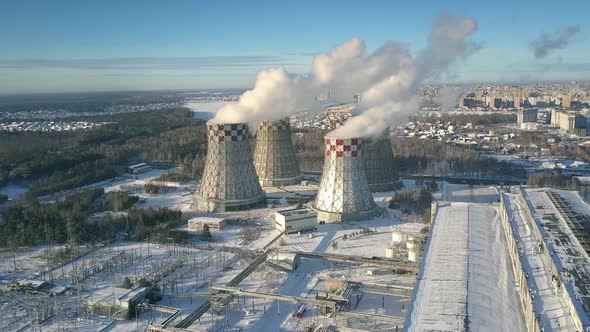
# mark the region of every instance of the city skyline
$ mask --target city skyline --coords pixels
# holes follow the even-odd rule
[[[474,17],[479,26],[472,39],[480,45],[480,50],[464,62],[455,65],[441,82],[456,83],[491,82],[520,82],[566,80],[586,80],[590,67],[584,56],[590,49],[584,42],[588,25],[581,15],[590,5],[581,1],[569,1],[558,6],[549,2],[524,1],[517,3],[502,1],[492,4],[422,1],[415,3],[392,4],[381,1],[372,1],[361,6],[330,1],[319,3],[232,2],[175,2],[173,6],[155,2],[129,3],[95,3],[23,1],[3,4],[0,13],[0,76],[0,94],[48,92],[226,88],[251,88],[258,70],[282,66],[292,73],[309,72],[313,55],[355,36],[363,38],[370,52],[387,40],[407,43],[414,52],[425,45],[433,22],[440,13]],[[256,20],[248,18],[255,13]]]

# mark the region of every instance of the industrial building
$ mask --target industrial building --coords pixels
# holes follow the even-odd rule
[[[538,113],[538,109],[536,108],[525,108],[527,109],[522,109],[518,111],[517,116],[517,121],[519,124],[526,123],[532,123],[537,122]]]
[[[264,121],[259,125],[256,136],[256,144],[254,154],[254,164],[261,186],[266,187],[291,185],[300,183],[302,179],[292,142],[289,122],[285,120],[272,121]]]
[[[196,217],[188,220],[189,229],[196,230],[203,230],[205,225],[212,231],[219,231],[224,229],[227,222],[226,218],[206,217]]]
[[[296,209],[291,209],[287,210],[279,211],[275,213],[275,224],[276,228],[280,231],[288,230],[288,233],[292,233],[307,230],[311,230],[317,228],[317,212],[311,209],[305,208],[298,208]]]
[[[113,309],[120,308],[127,309],[132,301],[138,304],[143,298],[144,300],[147,291],[147,287],[137,287],[133,289],[129,289],[117,287],[107,287],[90,294],[85,300],[86,304],[96,309],[100,308],[103,310],[111,308]]]
[[[394,162],[393,152],[389,139],[383,138],[366,143],[362,153],[367,180],[370,188],[372,192],[382,192],[395,190],[397,188],[401,186],[397,167]]]
[[[579,132],[584,135],[588,132],[590,126],[590,122],[588,118],[578,112],[574,112],[562,110],[555,110],[555,109],[551,111],[551,125],[556,128],[559,128],[563,133]]]
[[[254,166],[249,141],[247,125],[242,123],[227,124],[207,123],[208,139],[208,153],[200,187],[195,202],[196,209],[204,211],[223,211],[244,209],[256,206],[265,202],[266,196],[260,185]]]
[[[128,172],[132,174],[139,174],[144,173],[152,169],[152,167],[146,163],[141,163],[133,165],[132,165],[128,167]]]
[[[362,157],[362,140],[358,138],[349,138],[345,139],[325,136],[326,152],[322,177],[319,190],[316,197],[314,207],[318,212],[318,221],[337,222],[372,218],[378,214],[378,209],[375,203],[369,187]]]

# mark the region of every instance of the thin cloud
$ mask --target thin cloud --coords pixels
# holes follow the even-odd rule
[[[274,66],[285,65],[283,57],[260,55],[249,55],[247,56],[213,56],[191,57],[131,57],[109,58],[83,59],[0,59],[0,68],[9,69],[75,69],[128,70],[180,70],[223,69],[230,68],[234,69],[245,68],[257,68],[263,66]]]
[[[566,48],[572,38],[580,31],[580,25],[572,25],[574,26],[562,27],[557,29],[551,33],[543,33],[536,39],[531,41],[529,45],[534,54],[535,57],[539,59],[546,57],[550,53],[556,50]]]

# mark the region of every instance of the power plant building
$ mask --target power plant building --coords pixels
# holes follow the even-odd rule
[[[363,156],[365,171],[370,190],[373,192],[380,192],[391,191],[399,188],[400,184],[399,174],[396,166],[394,162],[393,152],[389,140],[385,139],[379,139],[372,142],[367,142],[364,147]]]
[[[208,123],[208,152],[201,183],[195,203],[196,209],[209,212],[216,211],[221,212],[231,210],[245,209],[259,205],[265,202],[266,196],[260,185],[253,163],[249,141],[247,125],[243,123],[227,124]]]
[[[264,121],[259,125],[256,136],[256,143],[254,155],[254,164],[261,186],[266,187],[292,185],[300,183],[303,178],[299,168],[292,142],[289,122],[286,120],[280,120],[276,121]]]
[[[378,214],[378,210],[371,193],[365,172],[362,156],[362,140],[358,138],[351,138],[345,139],[325,136],[326,152],[322,177],[319,190],[316,197],[314,207],[318,212],[318,221],[337,222],[372,218]]]
[[[307,230],[311,230],[317,228],[317,212],[307,208],[299,208],[295,209],[291,209],[287,210],[279,211],[275,213],[275,224],[277,229],[281,232],[287,230],[288,233],[292,233]]]

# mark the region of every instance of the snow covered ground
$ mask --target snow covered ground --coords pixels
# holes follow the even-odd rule
[[[511,331],[521,331],[524,327],[518,300],[513,288],[514,280],[511,269],[505,239],[500,229],[501,225],[497,208],[474,203],[447,203],[440,206],[431,233],[418,285],[414,295],[415,299],[412,310],[408,317],[408,331],[441,330],[447,331],[456,330],[465,330],[468,325],[470,330]]]
[[[279,233],[272,225],[275,212],[293,206],[300,200],[312,197],[317,190],[317,184],[266,189],[270,205],[262,208],[224,213],[203,213],[194,211],[191,206],[193,196],[198,186],[197,182],[179,184],[153,195],[144,193],[143,186],[169,170],[154,169],[142,174],[123,176],[86,186],[82,189],[103,188],[107,191],[124,191],[141,197],[137,207],[166,207],[182,210],[185,217],[196,215],[210,215],[248,220],[248,225],[230,225],[221,232],[213,232],[220,241],[211,244],[214,248],[210,250],[178,246],[150,244],[149,253],[146,243],[117,242],[56,269],[51,274],[56,285],[71,285],[72,274],[84,272],[88,275],[80,285],[80,296],[74,294],[54,298],[57,302],[91,298],[96,292],[105,291],[106,287],[121,285],[126,276],[136,283],[139,279],[165,270],[175,264],[183,264],[180,268],[172,270],[158,282],[164,297],[158,304],[182,310],[181,317],[185,316],[206,300],[209,284],[225,284],[246,267],[255,256],[256,249],[260,249]],[[320,225],[314,234],[292,234],[274,245],[280,249],[372,257],[384,257],[393,229],[401,229],[410,234],[419,234],[425,225],[421,223],[408,223],[405,215],[387,208],[390,199],[395,192],[374,194],[375,200],[383,211],[379,217],[363,221]],[[415,274],[393,274],[392,270],[380,269],[376,274],[374,267],[329,262],[321,259],[302,258],[302,264],[294,271],[289,273],[262,266],[241,283],[240,288],[298,296],[315,297],[315,292],[324,290],[324,281],[333,278],[349,278],[354,281],[373,284],[374,289],[402,286],[412,288],[415,283]],[[332,319],[321,315],[318,309],[309,309],[301,320],[291,316],[297,305],[268,300],[248,299],[246,306],[228,308],[228,315],[209,312],[190,328],[198,331],[225,327],[226,322],[231,329],[246,329],[255,331],[278,330],[298,331],[307,328],[310,324],[333,323]],[[411,293],[408,289],[400,294],[384,294],[368,291],[354,298],[352,311],[396,316],[404,320]],[[19,250],[17,260],[22,261],[16,274],[10,271],[14,268],[9,251],[0,253],[0,277],[6,280],[13,278],[41,278],[37,272],[44,266],[43,247]],[[106,330],[111,331],[143,331],[150,321],[162,322],[169,314],[148,310],[136,321],[118,320]],[[67,323],[65,319],[58,324],[78,324],[76,328],[89,330],[100,329],[113,320],[91,315],[88,319]],[[241,231],[248,228],[256,230],[257,234],[250,240],[241,239]],[[234,247],[240,250],[230,253],[219,249],[223,246]],[[44,331],[58,328],[47,322]],[[343,324],[348,324],[350,320],[343,319]],[[109,266],[106,270],[96,266]],[[188,230],[186,223],[181,229]]]

